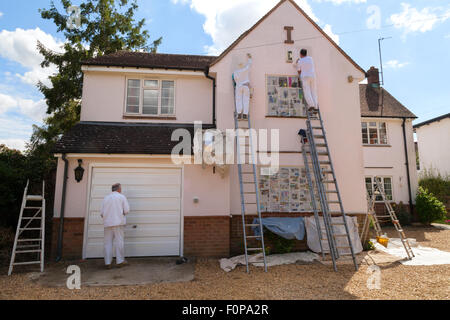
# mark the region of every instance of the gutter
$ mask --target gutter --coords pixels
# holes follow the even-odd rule
[[[207,66],[204,71],[205,77],[211,80],[212,80],[213,84],[213,105],[212,103],[213,111],[212,109],[213,115],[213,124],[215,128],[216,126],[216,79],[213,77],[209,75],[209,66]]]
[[[413,214],[413,206],[412,195],[411,186],[410,169],[407,144],[406,132],[406,128],[405,124],[407,118],[403,118],[402,126],[404,142],[405,155],[406,161],[405,166],[406,164],[407,176],[408,187],[409,197],[409,205],[411,217]]]
[[[60,218],[60,222],[58,236],[57,249],[57,253],[56,262],[59,262],[62,258],[62,246],[63,242],[64,220],[65,208],[66,194],[68,175],[68,161],[65,154],[62,155],[62,159],[64,162],[64,171],[63,182],[62,197],[61,201]]]

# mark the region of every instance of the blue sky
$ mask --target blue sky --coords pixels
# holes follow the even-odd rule
[[[381,37],[393,37],[383,42],[383,54],[385,70],[385,88],[420,118],[419,122],[450,112],[450,91],[447,76],[450,72],[450,5],[448,0],[413,0],[409,1],[363,0],[297,0],[298,4],[323,28],[327,31],[352,58],[366,70],[373,65],[379,67],[378,46],[377,39]],[[35,48],[35,42],[39,40],[56,51],[65,39],[57,32],[53,24],[40,18],[38,9],[49,7],[50,0],[17,0],[13,1],[0,1],[0,142],[22,150],[32,131],[32,124],[41,124],[47,107],[35,85],[39,79],[43,81],[53,70],[43,70],[39,67],[40,57]],[[163,42],[159,49],[162,53],[217,54],[276,4],[277,0],[138,0],[139,8],[137,18],[147,18],[147,26],[153,38],[163,36]],[[74,4],[81,2],[74,0]]]

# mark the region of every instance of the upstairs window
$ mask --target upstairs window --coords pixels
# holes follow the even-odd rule
[[[126,114],[149,116],[175,116],[175,82],[172,80],[148,79],[127,79],[127,89]]]
[[[362,122],[362,143],[365,145],[388,145],[387,132],[387,127],[385,122]]]

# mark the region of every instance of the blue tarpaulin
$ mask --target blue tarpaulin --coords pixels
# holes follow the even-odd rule
[[[263,227],[265,227],[272,232],[286,239],[293,240],[291,239],[303,240],[305,235],[305,226],[304,219],[301,217],[292,218],[282,217],[273,217],[271,218],[262,218]],[[253,231],[256,236],[260,236],[259,227],[252,227]],[[259,224],[259,219],[253,219],[253,224]]]

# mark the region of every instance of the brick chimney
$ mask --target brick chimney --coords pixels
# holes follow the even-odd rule
[[[368,85],[369,85],[372,87],[379,87],[380,85],[379,73],[379,69],[372,66],[366,73],[368,81]]]

